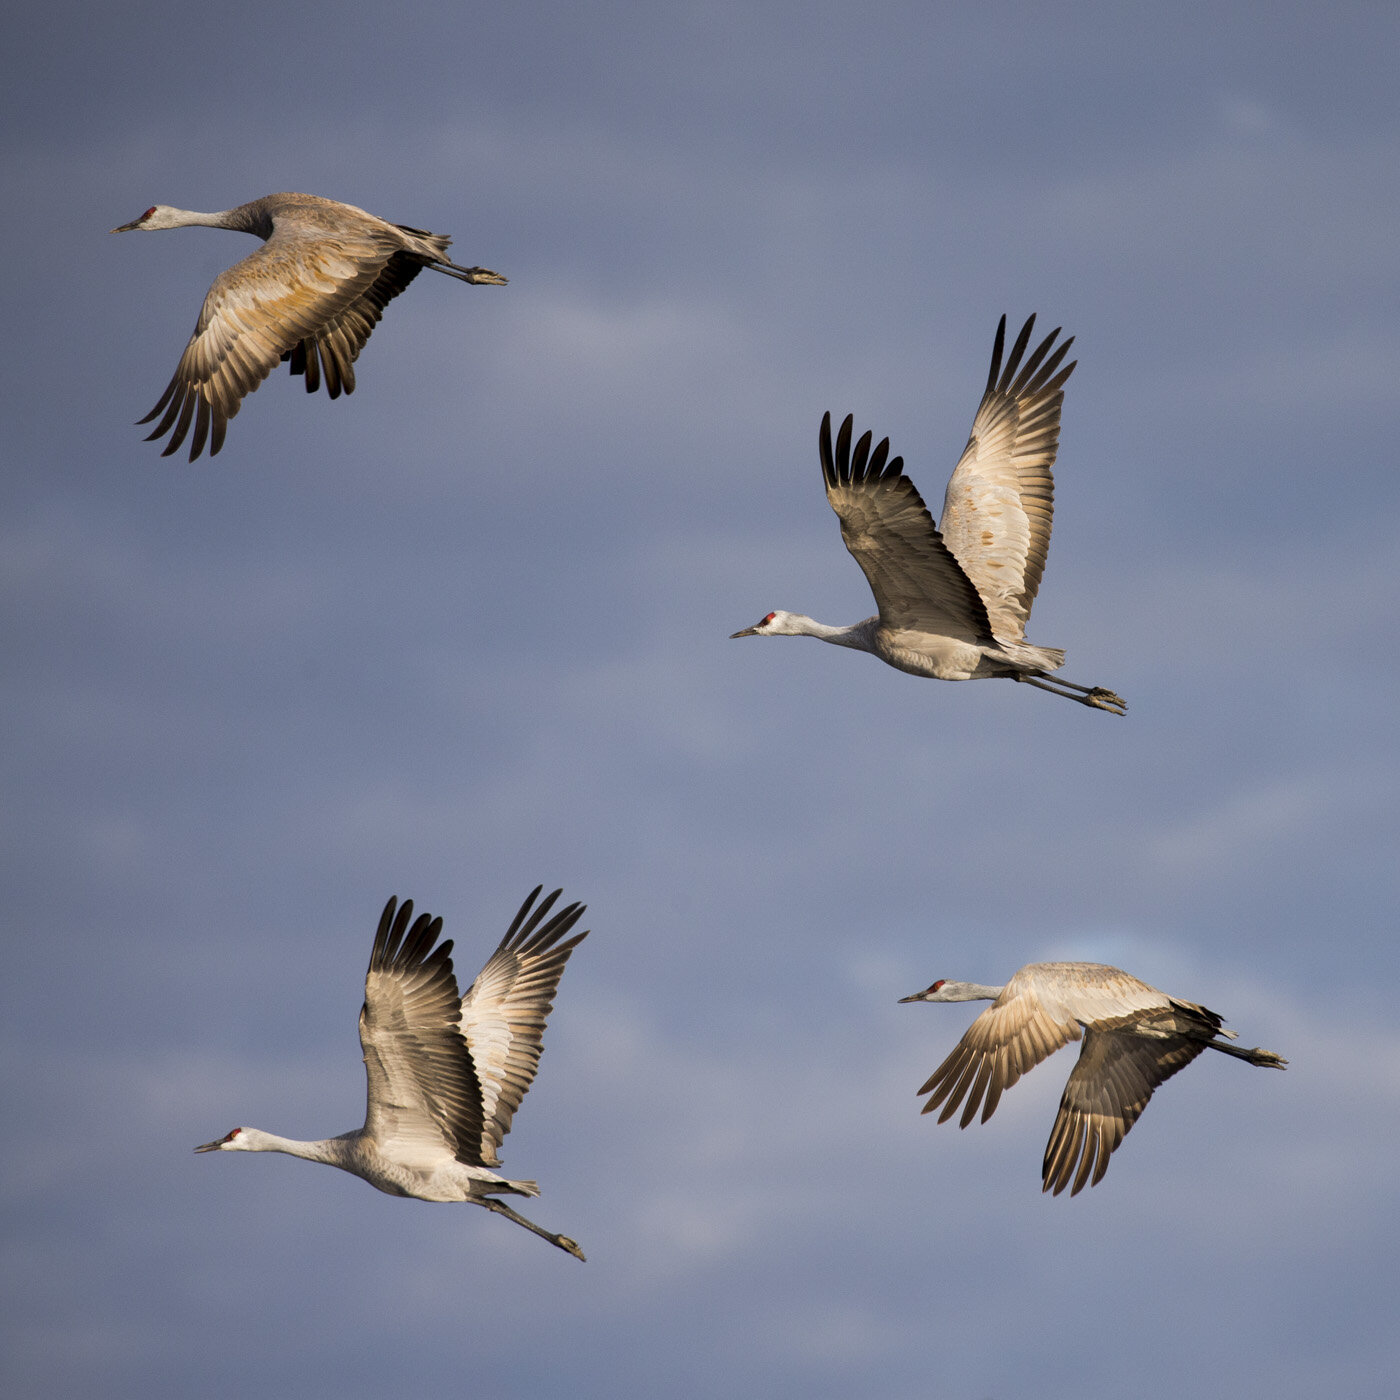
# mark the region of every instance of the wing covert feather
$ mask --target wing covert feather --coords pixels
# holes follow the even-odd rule
[[[512,1123],[513,1116],[535,1076],[541,1054],[544,1029],[565,966],[574,949],[587,935],[587,929],[561,942],[583,914],[585,906],[574,902],[547,918],[561,891],[556,890],[536,904],[542,885],[529,894],[504,937],[468,991],[461,1005],[460,1023],[482,1091],[482,1131],[476,1147],[480,1164],[490,1166],[498,1162],[497,1152]]]
[[[844,543],[865,574],[877,604],[883,627],[908,628],[972,642],[989,642],[992,638],[990,621],[978,591],[943,540],[914,484],[903,473],[903,457],[888,458],[888,438],[870,452],[872,433],[866,432],[851,452],[852,416],[845,418],[832,453],[829,412],[822,420],[819,444],[828,499],[839,520]]]
[[[999,324],[986,388],[966,446],[948,484],[939,526],[945,541],[984,599],[997,637],[1021,641],[1043,573],[1053,521],[1053,468],[1058,446],[1063,387],[1077,362],[1060,367],[1074,339],[1054,345],[1059,328],[1046,337],[1022,364],[1035,319],[1033,314],[1026,322],[1002,368],[1005,316]]]
[[[955,1048],[917,1092],[931,1095],[921,1112],[927,1113],[943,1105],[938,1122],[946,1122],[966,1099],[959,1126],[966,1128],[982,1106],[982,1122],[986,1122],[995,1110],[1004,1091],[1014,1086],[1021,1076],[1064,1045],[1080,1038],[1081,1028],[1073,1018],[1059,1019],[1049,1014],[1031,989],[1016,988],[1015,979],[973,1022]]]
[[[482,1134],[481,1092],[474,1065],[458,1027],[460,997],[450,958],[452,940],[436,943],[443,922],[424,914],[411,924],[413,905],[409,900],[396,910],[396,899],[390,898],[381,918],[366,979],[365,1001],[360,1015],[360,1035],[367,1073],[367,1133],[380,1142],[416,1143],[427,1156],[445,1149],[460,1158],[467,1144],[474,1149]]]
[[[228,421],[281,360],[291,358],[294,372],[306,372],[309,391],[319,382],[308,348],[328,329],[332,337],[326,378],[333,397],[354,387],[353,372],[346,372],[388,300],[412,280],[397,272],[385,279],[397,248],[387,239],[368,234],[331,241],[275,233],[262,247],[217,276],[206,296],[195,328],[166,391],[141,424],[164,415],[146,440],[172,435],[161,455],[170,455],[179,448],[194,421],[189,458],[193,462],[208,441],[211,456],[221,448]]]
[[[1196,1059],[1208,1047],[1205,1040],[1169,1034],[1172,1012],[1163,1013],[1164,1035],[1160,1038],[1106,1025],[1092,1027],[1085,1033],[1082,1051],[1067,1082],[1043,1161],[1043,1190],[1059,1195],[1072,1181],[1071,1196],[1102,1180],[1112,1155],[1145,1108],[1156,1087]],[[1119,1025],[1149,1025],[1151,1021],[1139,1016],[1124,1019]]]

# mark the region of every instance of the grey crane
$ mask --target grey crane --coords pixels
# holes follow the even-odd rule
[[[1209,1048],[1261,1067],[1285,1068],[1287,1061],[1270,1051],[1231,1046],[1236,1033],[1223,1027],[1221,1016],[1205,1007],[1167,995],[1117,968],[1085,961],[1025,964],[1004,987],[942,980],[900,1002],[952,1002],[991,1000],[993,1004],[976,1018],[953,1051],[917,1092],[930,1095],[922,1113],[943,1106],[938,1122],[946,1122],[966,1099],[959,1125],[966,1129],[981,1105],[983,1123],[993,1114],[1002,1093],[1050,1054],[1072,1040],[1084,1040],[1079,1057],[1067,1083],[1043,1161],[1043,1190],[1059,1195],[1073,1178],[1072,1196],[1103,1179],[1111,1156],[1143,1111],[1156,1088]]]
[[[213,282],[170,384],[142,424],[164,415],[146,441],[172,434],[162,456],[178,450],[193,422],[189,461],[197,459],[208,440],[211,457],[221,449],[229,419],[279,362],[289,361],[292,375],[304,375],[307,393],[315,393],[323,378],[330,398],[355,390],[354,362],[386,307],[426,267],[468,283],[504,285],[507,279],[483,267],[461,267],[446,257],[450,237],[387,222],[355,206],[312,195],[278,192],[222,212],[204,213],[157,205],[111,232],[205,226],[246,231],[264,240],[264,246],[220,274]]]
[[[367,1078],[367,1109],[364,1127],[329,1139],[304,1142],[241,1126],[194,1151],[275,1151],[331,1165],[361,1177],[385,1193],[437,1202],[469,1202],[500,1214],[583,1260],[576,1241],[538,1227],[496,1198],[500,1194],[539,1196],[535,1180],[508,1180],[489,1169],[500,1164],[497,1152],[538,1069],[544,1028],[565,965],[587,930],[563,941],[585,909],[572,903],[547,918],[561,890],[535,903],[543,887],[535,887],[465,996],[460,995],[451,962],[452,940],[438,941],[443,921],[425,913],[413,920],[413,902],[388,899],[375,936],[359,1027]]]
[[[1126,703],[1112,691],[1050,676],[1064,662],[1064,651],[1027,644],[1023,635],[1044,569],[1053,517],[1053,464],[1057,451],[1064,384],[1077,362],[1060,367],[1073,338],[1054,347],[1058,327],[1022,362],[1036,317],[1030,316],[1002,367],[1006,317],[998,325],[987,384],[966,446],[948,484],[939,528],[885,438],[872,452],[870,431],[851,450],[852,416],[845,418],[832,451],[829,412],[822,419],[819,444],[827,497],[840,522],[843,541],[868,578],[879,613],[851,626],[830,626],[801,614],[777,611],[731,636],[803,635],[871,653],[892,666],[918,676],[949,680],[1007,677],[1121,716]]]

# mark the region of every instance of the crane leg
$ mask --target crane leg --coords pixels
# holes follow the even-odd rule
[[[1022,672],[1011,672],[1013,680],[1040,688],[1090,707],[1121,715],[1126,712],[1126,703],[1116,693],[1101,687],[1086,687],[1061,678],[1042,675],[1038,677]]]
[[[568,1237],[550,1232],[530,1221],[494,1197],[478,1198],[477,1203],[494,1212],[504,1216],[584,1262],[585,1257],[577,1243]]]

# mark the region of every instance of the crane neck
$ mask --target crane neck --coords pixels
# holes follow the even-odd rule
[[[317,1162],[343,1167],[353,1156],[352,1141],[358,1134],[352,1133],[329,1139],[308,1141],[286,1138],[254,1128],[244,1128],[241,1134],[240,1150],[255,1151],[274,1151]]]
[[[265,239],[271,234],[271,222],[260,208],[260,202],[256,201],[224,211],[206,212],[168,208],[162,212],[159,227],[176,227],[199,226],[222,228],[248,232]]]
[[[1004,986],[991,986],[967,982],[957,982],[947,981],[939,992],[939,999],[947,1001],[967,1001],[984,1000],[995,1001],[1004,990]]]
[[[793,621],[801,626],[798,635],[808,635],[836,645],[867,651],[874,651],[873,633],[879,618],[870,618],[858,623],[845,626],[838,626],[821,623],[805,615],[794,615]]]

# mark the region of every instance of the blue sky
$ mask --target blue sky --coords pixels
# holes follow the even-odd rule
[[[5,51],[6,308],[3,512],[4,871],[4,1386],[24,1396],[422,1395],[1036,1397],[1203,1394],[1388,1396],[1400,1363],[1393,1262],[1400,1039],[1396,1016],[1396,322],[1400,147],[1393,6],[1189,5],[365,6],[48,6]],[[1076,335],[1057,472],[1057,525],[1029,638],[1068,650],[1066,675],[1125,695],[1124,721],[1009,684],[936,685],[808,640],[728,641],[772,607],[850,623],[871,605],[823,495],[815,440],[823,411],[886,435],[935,509],[976,407],[998,316]],[[502,1153],[507,1173],[541,1181],[533,1218],[582,1242],[585,1266],[483,1212],[406,1202],[289,1158],[196,1158],[189,1149],[241,1123],[308,1138],[352,1129],[364,1111],[355,1017],[375,922],[389,893],[441,914],[469,979],[536,882],[587,902],[592,933],[565,975],[539,1075]],[[508,275],[504,290],[420,276],[360,356],[356,394],[333,403],[276,374],[245,403],[217,460],[162,459],[133,425],[164,388],[211,278],[255,245],[214,229],[108,238],[151,203],[218,210],[278,189],[310,190],[455,237],[454,255]],[[1163,1088],[1093,1192],[1042,1198],[1039,1162],[1073,1051],[1061,1052],[966,1133],[919,1116],[915,1090],[961,1034],[973,1008],[895,1004],[939,976],[994,983],[1046,958],[1100,959],[1224,1013],[1243,1039],[1289,1057],[1285,1076],[1211,1056]]]

